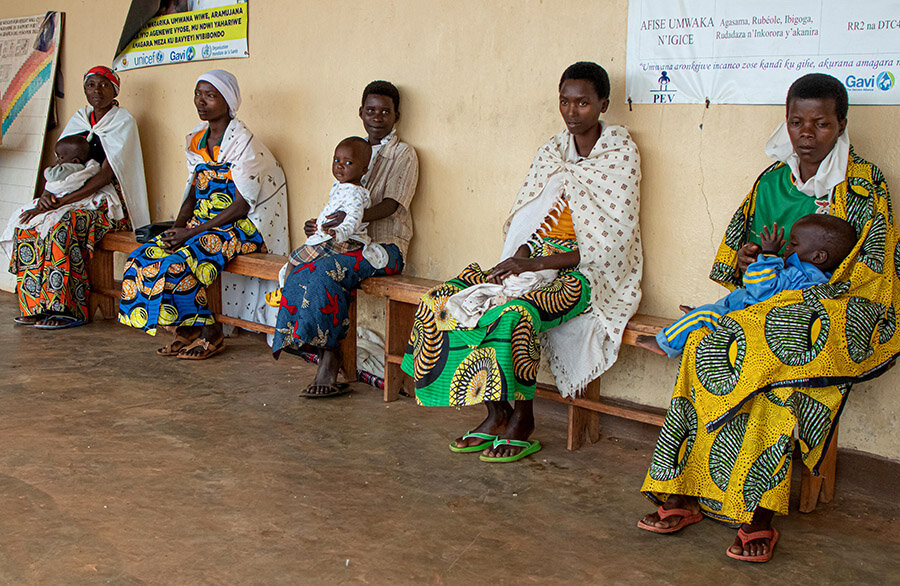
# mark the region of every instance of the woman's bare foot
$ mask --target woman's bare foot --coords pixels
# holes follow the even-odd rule
[[[498,436],[505,431],[513,411],[512,407],[506,401],[485,401],[488,413],[486,418],[475,428],[471,432],[488,434]],[[485,440],[475,437],[471,437],[465,439],[461,436],[454,441],[454,445],[459,449],[479,445],[485,443]]]
[[[744,545],[739,537],[736,537],[734,543],[730,546],[729,551],[735,555],[752,556],[764,556],[771,550],[771,539],[766,538],[753,540],[748,542]],[[741,527],[745,533],[751,533],[771,529],[771,522],[774,516],[774,511],[758,507],[755,511],[750,524],[744,523]]]
[[[679,509],[685,509],[691,511],[692,514],[697,514],[700,510],[699,504],[696,498],[683,495],[671,494],[662,506],[664,510]],[[646,525],[665,530],[673,527],[680,523],[683,517],[676,515],[669,516],[661,520],[657,511],[644,516],[642,522]]]
[[[636,337],[635,346],[640,347],[661,355],[666,356],[665,352],[659,345],[655,337],[653,336],[641,334]]]
[[[339,346],[338,348],[320,348],[318,351],[319,360],[316,375],[313,382],[308,385],[305,392],[309,395],[330,395],[335,394],[335,385],[341,364],[341,354]]]
[[[499,439],[527,440],[534,430],[533,400],[517,400],[505,430],[499,435]],[[500,445],[485,449],[483,455],[490,458],[508,457],[516,455],[525,448],[508,445]]]

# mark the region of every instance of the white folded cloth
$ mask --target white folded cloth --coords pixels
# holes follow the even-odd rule
[[[532,291],[537,288],[554,280],[559,272],[553,268],[540,271],[534,272],[525,272],[508,277],[501,284],[489,283],[482,283],[467,288],[451,296],[447,301],[446,308],[450,314],[462,327],[471,328],[475,327],[483,314],[489,310]]]

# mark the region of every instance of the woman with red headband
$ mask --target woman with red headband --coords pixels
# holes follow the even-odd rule
[[[119,77],[107,67],[97,66],[85,73],[83,84],[88,105],[76,112],[60,136],[84,135],[91,146],[89,157],[100,163],[100,170],[80,188],[58,199],[42,195],[31,209],[21,215],[23,222],[42,214],[63,212],[48,234],[43,235],[36,229],[16,229],[10,271],[17,275],[16,289],[22,316],[15,318],[16,323],[43,329],[59,329],[83,325],[89,320],[87,262],[97,242],[110,230],[130,229],[131,225],[142,226],[150,223],[142,155],[136,122],[129,112],[119,107],[115,99],[119,92]]]

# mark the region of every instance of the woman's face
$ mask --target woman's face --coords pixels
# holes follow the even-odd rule
[[[213,85],[205,81],[199,81],[195,87],[194,98],[194,103],[200,119],[206,121],[220,120],[224,117],[229,119],[229,106],[223,97]]]
[[[359,114],[369,138],[376,144],[374,141],[380,141],[390,133],[399,118],[399,115],[394,107],[393,101],[390,97],[381,95],[371,94],[366,97],[364,104],[360,107]]]
[[[564,82],[559,93],[559,109],[563,119],[570,132],[575,135],[580,135],[594,130],[598,123],[600,115],[608,110],[609,98],[600,99],[592,83],[587,80],[577,79],[569,79]]]
[[[790,102],[787,117],[787,128],[792,145],[802,164],[816,168],[833,148],[838,138],[844,130],[846,125],[846,119],[840,121],[837,117],[835,101],[831,99],[805,98],[795,98]]]
[[[114,86],[107,78],[97,74],[92,74],[84,81],[84,90],[87,101],[95,110],[104,110],[109,108],[115,98],[116,94]]]

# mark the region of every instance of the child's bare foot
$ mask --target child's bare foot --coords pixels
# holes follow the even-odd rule
[[[694,310],[696,308],[688,305],[681,304],[680,306],[679,304],[679,309],[685,314],[686,314]]]
[[[659,345],[655,337],[647,335],[638,335],[636,339],[635,345],[661,355],[666,356],[665,352]]]

